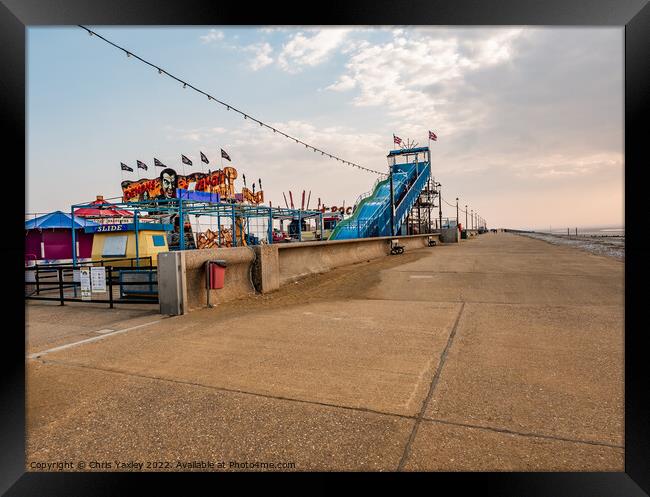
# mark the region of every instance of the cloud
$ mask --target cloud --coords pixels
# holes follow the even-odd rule
[[[224,34],[221,30],[212,29],[205,35],[199,36],[203,44],[207,44],[219,41],[224,39]]]
[[[273,63],[273,58],[269,55],[274,51],[269,43],[263,42],[265,43],[259,43],[247,46],[242,50],[253,52],[255,54],[254,58],[249,61],[249,66],[254,72]]]
[[[313,67],[325,61],[344,41],[351,30],[347,28],[327,28],[315,30],[303,30],[290,37],[289,41],[283,45],[282,50],[278,58],[278,62],[281,68],[288,72],[299,72],[303,67],[308,66]],[[304,33],[313,33],[310,37]]]
[[[435,122],[436,126],[443,127],[448,135],[463,129],[476,127],[487,115],[480,102],[470,110],[448,112],[457,88],[463,85],[465,76],[470,72],[503,63],[511,59],[515,52],[515,43],[522,33],[522,29],[507,29],[483,30],[484,36],[467,40],[450,30],[435,31],[394,29],[390,40],[383,43],[373,44],[366,41],[353,50],[346,65],[346,72],[326,88],[333,91],[359,90],[351,102],[356,106],[382,106],[388,109],[390,115],[404,123],[403,131],[407,133],[423,132],[415,123],[424,121]]]

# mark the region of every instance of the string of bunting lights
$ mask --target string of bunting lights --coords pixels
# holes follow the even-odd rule
[[[231,110],[254,122],[258,123],[261,127],[265,127],[274,132],[294,141],[297,144],[302,144],[308,149],[312,149],[315,153],[320,152],[322,156],[326,156],[361,170],[384,176],[388,176],[388,174],[383,172],[371,169],[350,161],[345,160],[339,157],[302,141],[297,138],[286,133],[249,115],[227,103],[216,98],[204,91],[181,79],[158,66],[146,60],[109,40],[90,29],[82,25],[77,26],[88,32],[89,36],[96,36],[108,44],[124,52],[128,57],[132,57],[157,70],[159,74],[167,76],[182,84],[184,88],[189,88],[207,97],[209,101],[213,101],[225,107],[229,111]]]

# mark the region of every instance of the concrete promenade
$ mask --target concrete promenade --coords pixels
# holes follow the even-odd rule
[[[28,305],[28,354],[102,335],[108,336],[27,359],[27,470],[32,462],[64,461],[101,462],[117,462],[141,461],[143,470],[182,470],[176,462],[211,461],[231,469],[229,462],[279,464],[278,470],[435,471],[624,471],[624,264],[616,260],[508,233],[488,234],[459,243],[420,249],[311,276],[273,292],[170,318],[147,311],[85,311],[83,306]]]

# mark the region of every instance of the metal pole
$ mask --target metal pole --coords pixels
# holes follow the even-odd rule
[[[108,284],[109,304],[110,308],[114,308],[113,297],[113,289],[112,270],[112,266],[107,266],[108,274]]]
[[[63,306],[64,304],[64,298],[63,281],[62,268],[58,268],[57,272],[58,272],[59,293],[60,297],[60,305]],[[74,281],[73,284],[74,286]]]
[[[138,212],[136,209],[134,212],[134,226],[135,238],[136,260],[136,267],[139,267],[139,240],[138,219]]]
[[[465,229],[467,230],[469,228],[468,223],[468,207],[469,206],[465,205],[465,210],[466,218]]]
[[[389,165],[390,187],[390,201],[391,211],[390,209],[391,236],[395,236],[394,209],[394,193],[393,170],[393,165]]]
[[[302,211],[300,210],[298,210],[298,239],[301,243],[302,239],[302,223],[301,225],[302,219]],[[304,199],[304,194],[303,196],[303,201]]]
[[[71,206],[71,224],[72,246],[72,251],[73,267],[76,266],[77,262],[76,247],[76,234],[74,218],[74,209],[75,205]]]
[[[471,214],[471,218],[472,222],[471,225],[471,229],[473,229],[474,225],[474,215],[473,210],[472,208]]]
[[[183,202],[182,198],[178,198],[179,204],[179,250],[184,250],[185,248],[184,226],[183,211]]]
[[[221,246],[221,232],[220,213],[218,209],[217,211],[217,219],[218,237],[218,245]]]
[[[236,247],[237,244],[236,239],[236,223],[235,212],[235,208],[234,204],[231,204],[231,210],[232,230],[232,247]]]
[[[442,200],[441,185],[442,184],[438,183],[439,203],[439,213],[440,227],[441,232],[442,230]]]
[[[268,238],[269,244],[273,244],[273,239],[272,214],[272,209],[273,208],[269,207],[269,211],[268,222],[269,223],[268,228]]]
[[[73,283],[74,281],[74,269],[77,264],[76,241],[76,232],[74,224],[74,204],[71,208],[71,227],[72,243],[73,277]],[[77,295],[77,289],[75,285],[73,285],[73,294],[75,298]]]
[[[427,182],[427,193],[428,193],[427,197],[428,207],[428,233],[431,233],[432,228],[431,217],[431,179],[429,178]]]

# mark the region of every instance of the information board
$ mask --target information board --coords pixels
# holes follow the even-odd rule
[[[105,267],[91,267],[91,284],[93,293],[104,293],[106,290],[106,272]]]
[[[91,300],[91,287],[90,268],[81,268],[79,271],[80,276],[81,298],[83,300]]]

